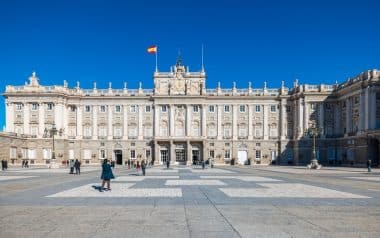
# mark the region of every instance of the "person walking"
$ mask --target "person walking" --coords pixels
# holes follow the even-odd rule
[[[1,164],[3,172],[5,169],[5,160],[3,160],[5,159],[1,160]]]
[[[202,169],[205,169],[205,161],[202,159],[201,165],[202,163]]]
[[[103,160],[102,169],[102,175],[101,173],[102,185],[100,191],[102,192],[103,190],[110,191],[111,189],[110,184],[110,180],[115,178],[112,171],[111,165],[109,164],[107,159],[105,159]],[[107,188],[103,187],[106,185],[104,184],[107,184]]]
[[[143,176],[145,176],[146,170],[146,165],[145,160],[142,160],[141,165],[142,172]]]
[[[75,173],[80,175],[80,168],[81,164],[79,160],[77,159],[76,159],[74,164],[75,172]]]
[[[367,166],[368,172],[371,172],[372,171],[371,166],[371,161],[369,158],[367,161]]]
[[[168,158],[166,161],[166,166],[168,170],[170,165],[170,160]]]
[[[70,174],[73,174],[74,172],[74,164],[75,164],[73,159],[71,159],[69,160]]]
[[[129,158],[127,162],[128,166],[128,169],[132,168],[131,167],[131,162]]]

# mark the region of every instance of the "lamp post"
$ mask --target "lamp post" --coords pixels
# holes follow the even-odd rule
[[[312,127],[309,128],[308,133],[313,139],[312,157],[312,158],[309,165],[306,167],[314,169],[320,169],[321,167],[322,166],[318,164],[318,161],[316,157],[316,137],[320,134],[321,128],[316,127],[314,123],[312,126]]]

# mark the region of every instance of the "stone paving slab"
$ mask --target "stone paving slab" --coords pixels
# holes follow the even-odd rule
[[[256,176],[220,176],[217,175],[213,176],[200,176],[200,178],[205,179],[237,179],[242,181],[253,182],[280,182],[281,180],[264,177]]]
[[[182,179],[184,180],[167,180],[165,184],[165,185],[172,186],[179,186],[181,185],[190,186],[194,185],[199,186],[222,186],[226,185],[225,183],[219,180],[199,180],[194,179],[190,180],[186,180]]]
[[[38,176],[0,176],[0,182],[2,181],[13,180],[24,179],[36,177]]]
[[[259,185],[265,188],[246,188],[242,189],[238,188],[219,188],[222,192],[231,197],[265,197],[267,198],[274,197],[283,198],[281,197],[296,198],[371,198],[369,197],[355,194],[344,192],[334,190],[310,185],[290,183],[272,184],[274,183],[259,183]]]
[[[349,179],[360,180],[374,181],[378,182],[380,181],[380,177],[345,177]]]

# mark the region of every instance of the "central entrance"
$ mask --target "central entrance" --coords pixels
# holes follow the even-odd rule
[[[117,165],[121,165],[123,164],[122,157],[122,150],[114,150],[114,152],[116,163]]]

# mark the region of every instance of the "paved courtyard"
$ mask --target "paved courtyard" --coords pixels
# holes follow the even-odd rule
[[[111,185],[112,190],[100,192],[100,168],[92,167],[84,168],[81,175],[69,175],[67,169],[30,168],[26,169],[12,168],[5,172],[0,172],[0,237],[169,237],[346,237],[380,237],[380,170],[376,169],[370,174],[366,173],[364,168],[324,168],[320,170],[307,170],[301,167],[239,167],[223,166],[205,169],[186,167],[173,167],[168,170],[158,166],[147,169],[147,176],[141,176],[141,171],[116,168],[114,172],[116,176]]]

